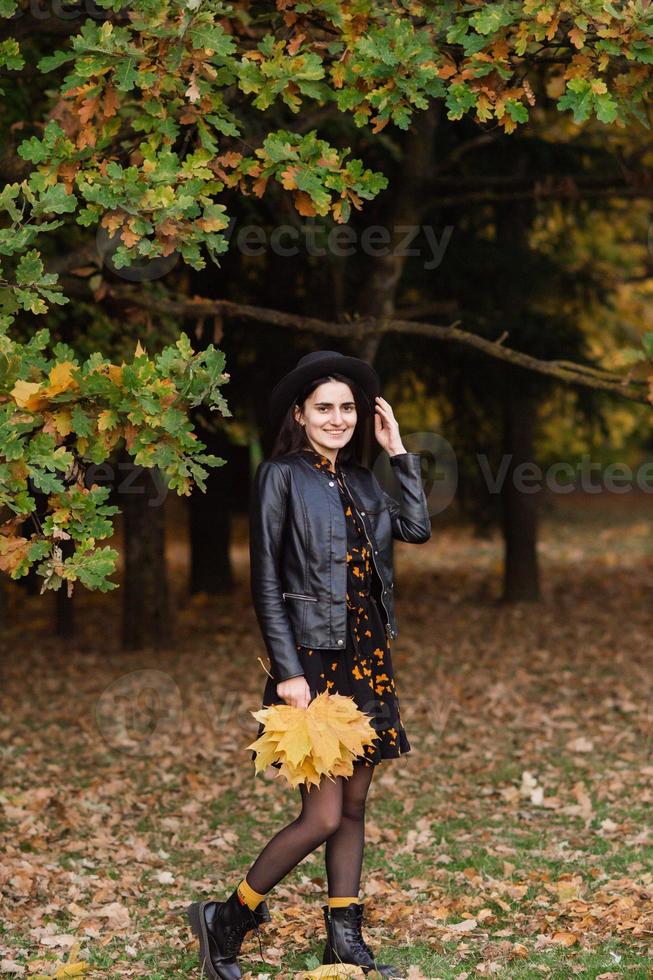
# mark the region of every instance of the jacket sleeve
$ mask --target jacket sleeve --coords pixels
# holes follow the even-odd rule
[[[287,477],[282,468],[267,459],[260,464],[255,475],[250,506],[250,583],[253,602],[257,618],[277,683],[304,673],[296,648],[296,641],[284,602],[280,570],[282,536],[287,512]]]
[[[400,486],[401,496],[400,503],[384,491],[374,477],[380,495],[386,504],[390,513],[393,538],[412,543],[423,543],[430,539],[432,531],[428,505],[422,482],[420,453],[407,453],[392,455],[389,460],[395,471]]]

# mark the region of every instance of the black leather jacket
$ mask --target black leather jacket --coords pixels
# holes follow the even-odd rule
[[[343,649],[346,644],[346,525],[337,481],[313,465],[307,454],[301,450],[261,462],[255,475],[250,504],[250,557],[252,598],[276,683],[304,673],[297,651],[297,645],[320,649]],[[390,457],[401,489],[401,504],[385,493],[369,468],[353,463],[341,465],[344,482],[355,504],[370,543],[375,571],[373,593],[378,600],[388,637],[395,638],[398,634],[394,610],[393,539],[422,544],[431,537],[431,524],[421,476],[420,454],[402,453]]]

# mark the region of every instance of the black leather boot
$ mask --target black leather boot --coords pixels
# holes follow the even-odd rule
[[[259,925],[271,919],[267,905],[263,900],[255,911],[241,903],[236,890],[226,901],[205,901],[189,905],[186,914],[194,934],[199,939],[199,957],[202,970],[202,977],[206,976],[213,980],[238,980],[242,976],[237,959],[245,934],[252,929],[256,929],[262,959],[264,959],[258,929]]]
[[[360,966],[365,974],[373,969],[383,976],[398,978],[404,978],[402,972],[391,964],[381,964],[376,962],[373,952],[362,937],[361,929],[364,903],[352,903],[345,907],[334,908],[330,910],[328,905],[322,906],[327,933],[327,938],[322,963],[327,964],[342,963]]]

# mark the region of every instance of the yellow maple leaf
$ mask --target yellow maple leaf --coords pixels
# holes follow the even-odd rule
[[[246,747],[255,751],[255,770],[257,774],[273,762],[280,763],[279,772],[294,788],[300,784],[319,785],[323,776],[332,779],[340,775],[349,777],[353,771],[353,762],[364,754],[365,747],[380,737],[370,724],[370,717],[359,709],[351,697],[323,692],[315,697],[306,709],[300,709],[284,704],[274,704],[251,714],[264,725],[261,735]]]
[[[299,980],[341,980],[341,978],[350,978],[365,977],[366,975],[360,966],[356,966],[352,964],[338,963],[334,964],[321,965],[313,970],[302,972],[296,975]],[[367,974],[368,979],[375,976],[380,976],[375,970]]]
[[[77,959],[80,947],[80,943],[76,942],[71,949],[66,963],[58,965],[53,974],[37,974],[32,977],[32,980],[66,980],[66,978],[70,978],[82,976],[90,967],[89,962]]]
[[[65,980],[65,978],[69,978],[81,976],[89,968],[89,964],[85,961],[80,961],[73,964],[64,964],[59,966],[54,974],[36,974],[31,980]]]

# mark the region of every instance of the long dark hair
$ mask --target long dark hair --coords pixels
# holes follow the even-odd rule
[[[310,446],[305,428],[294,418],[294,409],[296,405],[303,411],[305,401],[318,386],[329,381],[340,381],[348,385],[351,389],[357,412],[357,422],[352,437],[346,445],[339,450],[337,458],[339,463],[355,463],[366,466],[369,464],[374,435],[371,404],[368,397],[360,385],[347,376],[338,372],[333,372],[309,382],[301,389],[283,417],[269,458],[273,459],[284,454],[299,451]]]

